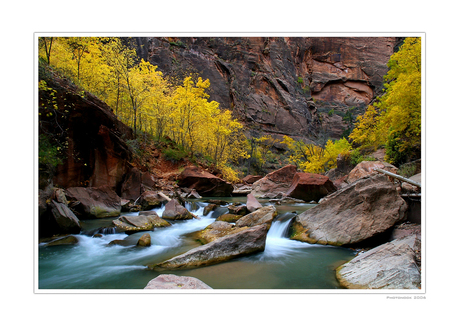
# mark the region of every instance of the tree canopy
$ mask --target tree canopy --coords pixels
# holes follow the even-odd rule
[[[357,119],[354,130],[349,137],[363,149],[367,148],[376,149],[382,146],[386,147],[386,160],[391,163],[400,164],[419,155],[421,150],[421,74],[422,70],[421,59],[421,38],[406,38],[400,49],[392,55],[388,63],[389,71],[385,76],[384,95],[377,99],[375,104],[368,107],[367,111]]]
[[[236,179],[236,175],[227,164],[247,156],[245,138],[242,132],[242,124],[232,117],[231,111],[220,108],[220,104],[214,101],[209,101],[209,96],[206,92],[210,86],[210,82],[199,77],[188,76],[179,84],[168,81],[154,65],[138,58],[135,49],[122,39],[114,37],[41,37],[39,41],[39,54],[42,59],[83,89],[97,96],[109,105],[120,120],[133,128],[135,134],[140,131],[148,133],[158,140],[169,138],[182,148],[190,153],[191,157],[201,156],[213,163],[230,179]]]

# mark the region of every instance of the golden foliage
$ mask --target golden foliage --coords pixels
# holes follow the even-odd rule
[[[387,160],[391,163],[401,163],[405,156],[411,156],[412,152],[420,150],[421,146],[421,38],[406,38],[399,51],[393,54],[388,64],[389,70],[385,78],[385,94],[377,100],[375,106],[369,106],[365,114],[358,118],[355,128],[350,135],[351,140],[362,148],[371,147],[375,148],[385,145],[387,149]]]

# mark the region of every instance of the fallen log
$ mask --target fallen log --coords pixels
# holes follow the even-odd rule
[[[377,168],[376,167],[375,171],[379,172],[397,179],[410,184],[416,186],[420,188],[422,187],[422,185],[412,180],[408,179],[396,174]]]

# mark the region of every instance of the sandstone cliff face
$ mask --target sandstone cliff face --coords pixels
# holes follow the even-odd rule
[[[131,129],[119,121],[107,105],[89,93],[83,93],[67,81],[49,73],[39,76],[46,81],[47,86],[55,90],[55,99],[51,102],[47,93],[40,90],[39,97],[40,114],[39,127],[39,135],[52,135],[64,149],[63,162],[57,166],[53,180],[54,184],[64,188],[83,186],[97,187],[106,185],[115,190],[120,186],[124,176],[130,168],[132,153],[124,139],[133,139],[133,133]],[[50,109],[50,103],[55,105],[54,109]]]
[[[317,139],[321,131],[326,131],[329,137],[340,137],[347,124],[341,119],[348,108],[365,107],[382,87],[383,77],[387,71],[386,64],[400,39],[392,37],[224,37],[148,38],[137,38],[138,52],[143,58],[151,62],[167,75],[183,75],[193,71],[211,82],[210,99],[220,102],[221,107],[233,110],[235,116],[247,125],[257,125],[262,131],[302,137],[313,140]]]

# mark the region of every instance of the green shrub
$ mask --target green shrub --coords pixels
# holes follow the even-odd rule
[[[188,153],[184,150],[182,149],[168,148],[163,151],[163,155],[164,154],[166,160],[177,162],[188,156]]]
[[[402,176],[408,178],[416,174],[417,167],[416,164],[405,164],[401,166],[397,173]]]
[[[57,165],[62,164],[63,158],[62,160],[61,149],[58,145],[53,143],[46,135],[43,134],[39,136],[39,164],[41,167],[45,167],[50,169],[54,169]]]
[[[351,151],[350,158],[350,162],[354,165],[356,165],[364,161],[376,161],[376,158],[372,156],[363,156],[359,149],[354,149]]]

